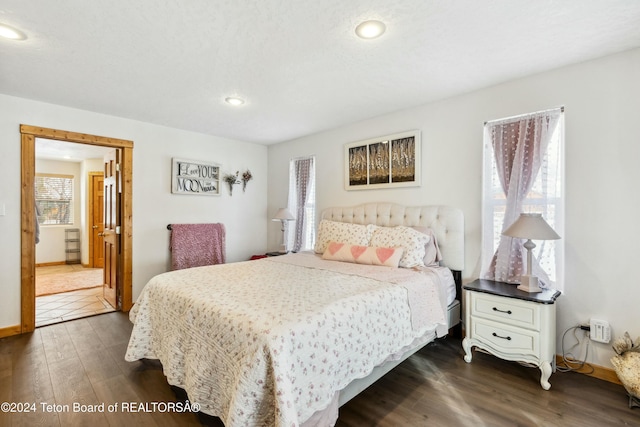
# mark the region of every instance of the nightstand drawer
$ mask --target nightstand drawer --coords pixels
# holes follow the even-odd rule
[[[536,331],[540,330],[540,305],[538,304],[481,293],[473,293],[473,301],[471,309],[473,316],[478,316],[497,321],[503,324],[516,326],[531,329]]]
[[[524,354],[539,355],[539,334],[537,333],[515,328],[510,328],[502,324],[486,321],[479,319],[473,319],[472,332],[471,336],[475,339],[486,343],[501,352],[513,354]]]

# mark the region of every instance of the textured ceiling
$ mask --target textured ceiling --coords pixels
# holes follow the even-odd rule
[[[640,0],[457,0],[453,1],[435,0],[106,0],[0,0],[0,22],[22,29],[29,37],[23,42],[0,40],[0,93],[225,137],[266,144],[284,141],[551,69],[640,46]],[[382,38],[367,41],[356,38],[354,27],[364,19],[384,20],[388,29]],[[224,104],[224,98],[233,94],[247,99],[241,108]]]
[[[113,150],[110,148],[99,146],[61,141],[36,138],[35,153],[36,159],[45,159],[74,162],[80,162],[87,159],[101,159],[109,152]]]

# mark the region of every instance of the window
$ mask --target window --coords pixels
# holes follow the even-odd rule
[[[519,282],[519,277],[526,268],[526,250],[522,249],[521,239],[512,239],[501,235],[502,231],[514,222],[521,213],[540,213],[553,229],[561,236],[561,240],[535,241],[533,271],[547,286],[562,290],[563,284],[563,228],[564,224],[563,199],[564,110],[560,108],[541,112],[485,123],[484,142],[483,190],[483,246],[482,277],[511,282]]]
[[[292,159],[290,162],[289,179],[289,198],[288,203],[289,209],[295,217],[295,221],[291,221],[287,230],[287,247],[292,249],[294,252],[313,249],[315,241],[315,156]]]
[[[70,225],[74,223],[73,208],[73,199],[74,179],[73,175],[44,174],[36,174],[35,179],[35,191],[36,207],[38,215],[38,222],[43,225]]]

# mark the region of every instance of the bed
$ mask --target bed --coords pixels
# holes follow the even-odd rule
[[[191,403],[198,403],[202,412],[219,417],[227,427],[258,425],[288,426],[333,425],[337,419],[338,408],[423,346],[446,333],[460,322],[459,280],[464,264],[463,213],[458,209],[442,206],[407,207],[389,203],[372,203],[354,207],[326,209],[322,212],[315,252],[292,254],[252,261],[188,269],[161,274],[150,279],[129,315],[134,324],[125,360],[159,359],[169,384],[185,389]],[[411,263],[410,249],[378,245],[362,245],[361,240],[392,243],[399,236],[419,242],[437,241],[439,264],[428,267],[416,265],[406,268],[392,268],[372,264],[383,262]],[[342,258],[364,254],[354,262]],[[426,241],[411,230],[430,236]],[[374,257],[362,263],[365,255]]]

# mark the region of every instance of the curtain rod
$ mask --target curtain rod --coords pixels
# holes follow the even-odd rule
[[[527,113],[519,115],[498,119],[486,121],[485,120],[484,125],[491,123],[505,122],[522,118],[529,116],[533,116],[537,114],[558,110],[563,113],[565,108],[566,107],[562,106],[560,107],[552,108],[544,110],[537,111],[532,113]]]
[[[312,154],[311,155],[295,157],[296,158],[291,158],[290,161],[295,160],[300,160],[304,159],[315,158],[315,156],[316,155]]]

